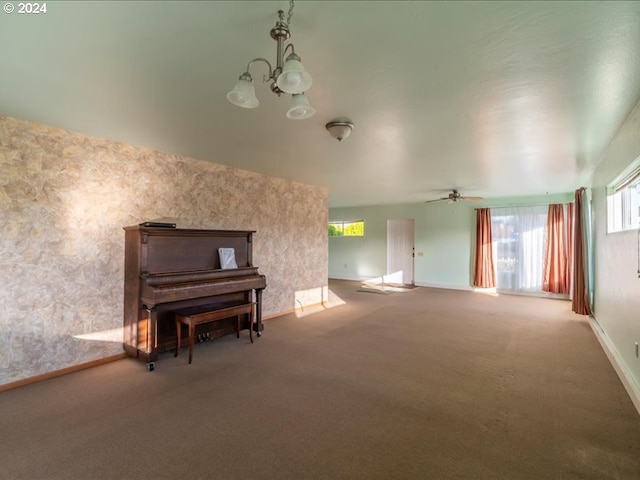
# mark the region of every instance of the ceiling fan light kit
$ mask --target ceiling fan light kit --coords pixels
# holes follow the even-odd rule
[[[284,42],[291,37],[289,26],[293,15],[294,1],[290,0],[290,5],[286,22],[283,9],[278,11],[279,19],[269,33],[277,43],[276,62],[275,69],[266,58],[255,58],[248,63],[246,70],[238,79],[233,89],[225,96],[232,104],[244,108],[256,108],[260,105],[255,93],[255,89],[252,78],[249,72],[253,64],[259,62],[265,63],[268,68],[268,75],[264,75],[264,82],[271,81],[271,90],[279,96],[283,93],[292,94],[292,106],[287,112],[287,117],[291,119],[305,119],[313,116],[315,110],[310,104],[304,93],[312,86],[312,77],[304,68],[299,57],[295,52],[294,46],[291,42],[285,46]],[[289,49],[289,55],[285,57]]]

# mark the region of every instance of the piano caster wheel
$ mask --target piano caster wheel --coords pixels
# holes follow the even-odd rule
[[[154,371],[155,367],[155,362],[151,362],[147,364],[148,370],[151,371],[149,372]]]

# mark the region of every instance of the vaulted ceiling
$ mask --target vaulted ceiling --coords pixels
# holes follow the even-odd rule
[[[297,1],[290,26],[295,48],[314,81],[307,95],[317,113],[310,119],[298,121],[286,119],[290,96],[277,97],[261,79],[266,70],[259,63],[251,69],[261,107],[250,110],[230,105],[225,96],[251,59],[262,56],[275,63],[275,43],[269,35],[280,10],[289,11],[289,1],[48,2],[46,14],[20,14],[16,11],[0,14],[0,114],[213,162],[328,187],[331,207],[423,201],[439,197],[453,187],[468,195],[493,197],[570,192],[585,182],[621,123],[640,99],[640,2],[519,1],[507,2]],[[325,122],[345,116],[357,125],[351,136],[340,143],[326,133]]]

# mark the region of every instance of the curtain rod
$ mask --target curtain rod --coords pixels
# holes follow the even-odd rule
[[[554,204],[557,204],[566,205],[574,203],[575,202],[571,201],[569,202],[565,202],[543,203],[529,204],[507,205],[494,206],[478,207],[474,210],[478,210],[482,208],[509,208],[524,207],[547,206]]]

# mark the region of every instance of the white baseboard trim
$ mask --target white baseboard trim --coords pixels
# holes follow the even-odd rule
[[[637,411],[640,415],[640,387],[631,374],[619,354],[617,350],[607,335],[598,323],[596,319],[588,316],[589,323],[606,355],[620,379]]]
[[[343,274],[329,274],[329,279],[332,280],[339,280],[362,281],[366,281],[371,280],[379,277],[369,276],[363,276]]]

